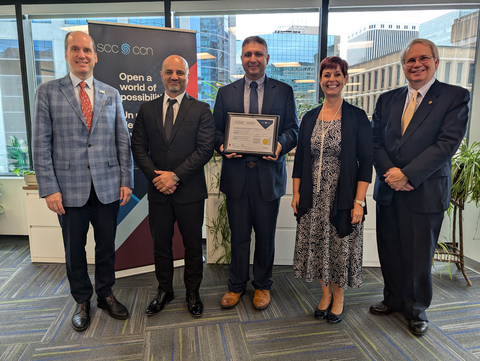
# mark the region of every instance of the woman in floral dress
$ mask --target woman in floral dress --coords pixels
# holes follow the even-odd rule
[[[306,114],[301,122],[293,172],[293,192],[292,207],[298,219],[294,260],[295,277],[304,278],[309,282],[318,279],[322,289],[322,298],[315,312],[315,317],[319,319],[326,318],[329,323],[337,323],[342,320],[344,308],[344,290],[348,287],[362,287],[363,220],[366,213],[365,202],[366,192],[372,177],[373,143],[370,123],[364,111],[343,100],[342,91],[348,79],[348,63],[338,57],[328,57],[321,62],[319,81],[325,96],[323,105],[312,110]]]

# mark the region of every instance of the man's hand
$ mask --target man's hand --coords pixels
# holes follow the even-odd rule
[[[120,191],[119,200],[122,200],[120,206],[123,206],[128,203],[131,197],[132,191],[132,189],[128,187],[120,187]]]
[[[161,171],[155,170],[155,173],[159,175],[158,176],[154,178],[152,182],[157,190],[165,194],[172,194],[175,190],[178,185],[178,184],[173,178],[173,172],[167,171]]]
[[[61,192],[57,192],[52,194],[45,197],[46,202],[49,209],[59,215],[61,215],[65,214],[65,211],[63,207],[62,196]]]
[[[277,147],[275,154],[275,157],[270,157],[272,156],[265,157],[264,155],[263,159],[271,161],[276,161],[278,158],[280,154],[282,149],[282,145],[279,143],[278,142]]]
[[[409,191],[414,190],[414,187],[408,183],[406,185],[399,189],[399,191]]]
[[[224,155],[227,159],[236,158],[242,158],[242,155],[240,155],[235,153],[231,153],[229,154],[224,154]],[[224,148],[223,144],[222,144],[219,149],[220,149],[221,154],[222,153],[224,152]]]
[[[400,169],[396,167],[392,167],[384,174],[385,180],[385,181],[391,188],[397,190],[395,191],[400,191],[408,182],[408,178],[404,175]]]

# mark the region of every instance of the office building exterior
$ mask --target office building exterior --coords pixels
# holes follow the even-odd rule
[[[347,62],[352,66],[385,56],[390,53],[398,51],[404,48],[410,40],[418,37],[419,31],[419,24],[412,23],[375,22],[363,26],[350,33],[347,40]]]

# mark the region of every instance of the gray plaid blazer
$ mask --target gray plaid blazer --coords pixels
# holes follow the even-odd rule
[[[130,149],[130,140],[119,92],[111,86],[94,79],[94,87],[95,97],[91,132],[89,132],[79,103],[76,97],[69,74],[63,78],[41,84],[36,91],[33,124],[33,151],[34,165],[40,198],[61,191],[64,207],[79,207],[84,205],[89,198],[92,182],[100,202],[106,204],[119,200],[119,191],[121,186],[133,188],[133,161]]]

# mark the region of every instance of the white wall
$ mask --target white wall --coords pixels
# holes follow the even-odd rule
[[[26,218],[26,208],[23,188],[24,184],[24,179],[19,177],[0,177],[0,192],[3,196],[0,196],[0,202],[5,208],[5,212],[0,215],[0,235],[28,235],[28,230]]]

